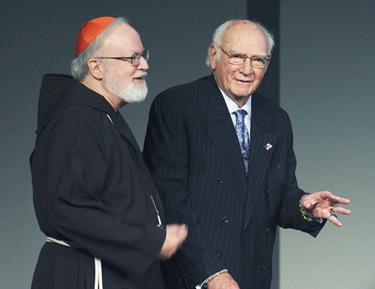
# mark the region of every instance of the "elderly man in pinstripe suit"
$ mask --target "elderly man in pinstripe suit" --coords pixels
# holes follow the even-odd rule
[[[321,191],[309,194],[299,188],[295,177],[296,161],[293,150],[292,129],[287,113],[271,101],[255,92],[260,84],[269,64],[274,43],[272,35],[262,25],[246,20],[231,20],[218,27],[214,34],[207,61],[213,72],[210,76],[199,79],[193,82],[168,89],[157,96],[151,108],[144,150],[144,157],[162,197],[168,223],[186,223],[189,228],[189,234],[185,242],[173,259],[163,264],[164,278],[167,288],[195,288],[266,289],[270,288],[272,273],[272,254],[277,226],[300,230],[316,237],[328,219],[337,226],[342,226],[335,213],[350,214],[348,210],[338,204],[348,204],[349,200],[338,197],[327,191]]]

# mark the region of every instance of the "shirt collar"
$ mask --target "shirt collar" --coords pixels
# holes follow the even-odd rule
[[[227,96],[225,92],[218,86],[222,94],[227,106],[229,113],[231,114],[239,109],[243,109],[247,112],[250,117],[251,115],[251,104],[252,96],[251,94],[248,100],[244,106],[240,108],[237,105],[229,96]]]

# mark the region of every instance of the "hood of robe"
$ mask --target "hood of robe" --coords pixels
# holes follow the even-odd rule
[[[71,106],[82,105],[88,106],[102,111],[112,116],[116,113],[113,108],[104,97],[90,89],[69,75],[57,74],[47,74],[44,75],[41,87],[38,105],[38,128],[36,132],[38,135],[53,117],[62,110]]]

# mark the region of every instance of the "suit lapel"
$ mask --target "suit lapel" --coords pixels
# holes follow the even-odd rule
[[[236,190],[241,198],[246,204],[246,212],[244,223],[245,228],[250,222],[261,190],[274,149],[277,144],[277,131],[272,128],[272,122],[269,118],[268,114],[263,110],[261,102],[257,95],[253,95],[252,103],[250,150],[249,176],[247,178],[236,133],[230,116],[227,107],[219,89],[212,75],[208,80],[207,91],[208,100],[207,109],[207,117],[203,125],[223,156],[223,159],[230,169]]]
[[[224,161],[230,169],[236,187],[236,191],[238,191],[241,198],[245,201],[246,197],[247,178],[240,149],[239,144],[231,118],[224,100],[212,75],[208,80],[207,93],[208,97],[207,114],[206,120],[203,124],[207,132],[223,156]]]
[[[253,97],[252,109],[251,126],[250,154],[249,173],[246,206],[245,227],[248,225],[253,215],[254,210],[258,198],[262,188],[261,188],[264,181],[269,163],[276,145],[277,136],[277,132],[269,127],[270,122],[267,118],[266,115],[258,105],[256,97]]]

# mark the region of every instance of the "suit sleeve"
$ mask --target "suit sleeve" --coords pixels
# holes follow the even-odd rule
[[[211,275],[225,268],[211,247],[204,233],[201,229],[199,221],[196,213],[192,207],[189,195],[189,144],[188,140],[189,134],[187,119],[190,109],[181,103],[181,98],[169,92],[165,92],[158,96],[151,107],[148,126],[143,155],[150,170],[163,201],[167,223],[185,223],[188,227],[188,236],[185,242],[177,253],[175,257],[182,276],[187,276],[194,286],[199,284]]]
[[[296,176],[296,167],[297,163],[293,147],[293,135],[289,117],[285,116],[285,125],[282,142],[285,143],[286,167],[284,194],[284,196],[278,221],[279,226],[286,228],[290,228],[302,231],[316,237],[323,227],[327,220],[322,221],[314,220],[310,222],[304,219],[299,209],[299,201],[306,192],[299,188]]]

